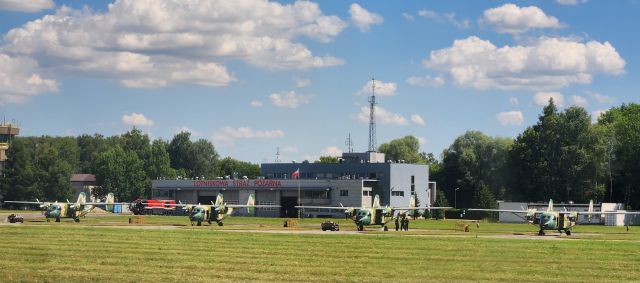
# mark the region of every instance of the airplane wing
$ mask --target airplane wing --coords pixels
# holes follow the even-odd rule
[[[227,204],[224,206],[232,208],[271,208],[282,207],[279,205],[239,205]]]
[[[524,210],[510,210],[492,209],[467,209],[467,211],[478,211],[497,212],[501,212],[520,213],[527,213],[536,212],[540,212],[542,211]]]
[[[600,211],[586,212],[578,211],[577,214],[582,215],[592,215],[611,214],[615,214],[634,215],[640,215],[640,211]]]
[[[350,207],[332,207],[314,206],[295,206],[295,208],[301,208],[306,209],[304,208],[315,209],[326,209],[339,210],[356,209],[360,209],[362,208]]]
[[[24,201],[5,201],[2,203],[9,203],[26,204],[42,204],[45,202],[40,202]]]
[[[452,209],[452,207],[391,207],[392,209],[397,210],[423,210],[427,209],[439,210]]]

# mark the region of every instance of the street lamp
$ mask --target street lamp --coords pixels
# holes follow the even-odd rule
[[[455,188],[454,191],[454,208],[457,208],[457,190],[461,189],[458,187],[459,188]]]

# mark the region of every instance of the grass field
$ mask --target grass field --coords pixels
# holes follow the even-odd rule
[[[512,224],[481,223],[479,230],[473,224],[471,233],[464,233],[457,230],[461,222],[413,220],[410,232],[382,232],[373,228],[363,234],[329,232],[318,234],[277,233],[261,233],[260,230],[289,231],[319,230],[320,219],[304,219],[297,228],[282,228],[283,219],[234,217],[226,219],[224,227],[211,226],[191,227],[185,217],[147,216],[143,225],[129,225],[127,216],[86,217],[79,225],[68,220],[61,223],[31,222],[15,225],[0,225],[0,281],[101,281],[122,282],[185,281],[189,282],[222,281],[328,281],[406,282],[443,281],[467,282],[488,281],[513,282],[621,282],[640,281],[640,232],[636,226],[629,232],[620,227],[578,226],[569,240],[555,240],[555,236],[529,239],[489,238],[496,235],[534,235],[535,226]],[[351,221],[340,220],[342,230],[355,231]]]

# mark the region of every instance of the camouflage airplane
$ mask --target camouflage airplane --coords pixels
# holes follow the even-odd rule
[[[36,199],[36,202],[22,201],[5,201],[5,203],[30,204],[38,204],[42,211],[48,223],[51,219],[55,219],[55,222],[60,222],[60,218],[71,218],[76,222],[80,222],[80,218],[85,216],[95,208],[95,206],[101,205],[105,206],[105,210],[109,211],[113,211],[114,204],[114,195],[111,193],[108,194],[105,202],[97,202],[87,203],[85,193],[81,192],[78,197],[77,201],[74,203],[70,203],[67,199],[67,202],[41,202]]]
[[[420,210],[435,209],[433,210],[442,209],[449,209],[452,207],[416,207],[415,194],[410,200],[409,207],[392,207],[388,206],[382,207],[380,203],[379,195],[375,195],[372,207],[370,208],[342,207],[302,206],[296,206],[296,208],[303,209],[321,209],[340,210],[344,210],[345,214],[351,217],[355,224],[358,231],[364,231],[364,226],[373,225],[380,225],[384,231],[388,231],[387,223],[394,221],[399,215],[398,211]]]
[[[509,213],[513,213],[517,215],[524,214],[524,220],[531,224],[539,227],[538,235],[541,236],[545,235],[545,230],[556,230],[562,234],[563,231],[568,236],[572,235],[572,230],[575,225],[577,225],[578,215],[586,215],[591,222],[593,215],[618,214],[640,214],[640,211],[594,211],[593,206],[593,201],[590,201],[588,211],[584,212],[580,211],[554,211],[553,204],[553,200],[550,200],[546,211],[538,211],[535,209],[510,210],[492,209],[467,209],[470,211],[506,212]]]
[[[234,208],[247,208],[247,213],[252,213],[254,208],[269,208],[278,207],[280,206],[268,205],[255,205],[255,198],[253,194],[250,195],[246,205],[240,205],[226,204],[223,199],[223,194],[219,193],[216,198],[216,201],[210,205],[194,204],[176,204],[176,206],[182,206],[187,213],[192,226],[196,223],[197,226],[201,226],[202,222],[206,221],[212,225],[212,221],[217,223],[218,226],[223,226],[222,220],[228,215],[233,213]]]

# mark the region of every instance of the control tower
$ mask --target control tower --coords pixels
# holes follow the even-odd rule
[[[7,155],[7,151],[9,148],[11,141],[13,137],[19,134],[19,127],[15,124],[0,122],[0,174],[5,167],[5,163],[8,158]]]

